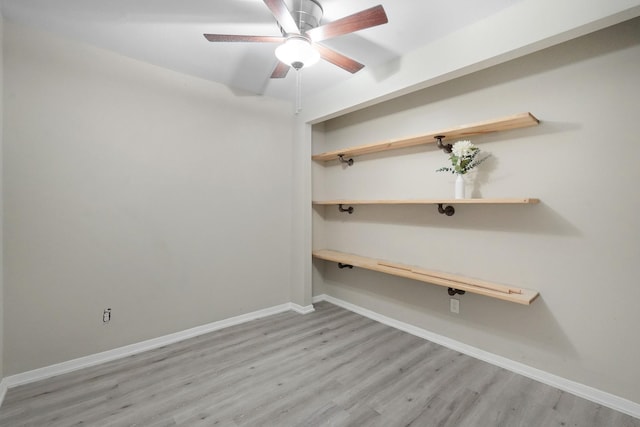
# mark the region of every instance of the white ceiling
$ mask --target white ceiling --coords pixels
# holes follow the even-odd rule
[[[274,52],[276,44],[236,43],[210,43],[201,34],[206,33],[258,35],[280,35],[276,22],[262,0],[0,0],[3,16],[8,20],[39,28],[166,68],[224,84],[241,93],[258,94],[292,100],[295,92],[295,72],[290,72],[285,79],[269,79],[271,72],[276,63]],[[379,4],[384,6],[389,20],[388,24],[341,36],[322,43],[370,67],[379,65],[426,44],[448,33],[480,20],[522,0],[448,0],[444,1],[404,0],[320,0],[324,10],[323,22],[329,22]],[[303,95],[315,93],[351,77],[350,73],[321,60],[317,65],[303,70]]]

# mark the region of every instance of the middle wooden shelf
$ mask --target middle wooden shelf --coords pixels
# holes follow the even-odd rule
[[[539,199],[535,198],[470,198],[468,199],[375,199],[369,200],[347,199],[342,199],[315,201],[311,202],[315,205],[337,205],[341,204],[358,205],[411,205],[450,204],[534,204],[539,203]]]
[[[439,213],[451,216],[455,213],[455,208],[450,205],[458,204],[492,204],[496,205],[517,204],[535,204],[539,203],[539,199],[535,198],[478,198],[474,199],[394,199],[386,200],[382,199],[372,200],[341,199],[318,201],[313,201],[312,205],[333,205],[338,206],[341,212],[354,213],[353,205],[438,205],[438,209]],[[344,209],[345,204],[350,207]],[[442,205],[449,205],[445,207]]]

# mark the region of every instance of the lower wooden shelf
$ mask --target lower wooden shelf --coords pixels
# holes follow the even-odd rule
[[[406,265],[324,249],[313,251],[313,257],[320,259],[330,261],[415,280],[441,286],[469,292],[529,306],[539,295],[537,291],[502,285],[456,275],[423,269]]]

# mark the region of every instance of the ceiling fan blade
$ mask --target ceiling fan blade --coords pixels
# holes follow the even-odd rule
[[[384,24],[389,21],[382,5],[376,6],[312,29],[306,32],[313,42],[317,42],[341,35]]]
[[[289,10],[283,0],[264,0],[264,2],[271,12],[279,24],[284,30],[286,33],[293,34],[300,34],[300,31]]]
[[[322,58],[335,65],[351,73],[355,73],[362,69],[364,65],[333,50],[319,44],[315,44],[314,46],[320,54]]]
[[[280,61],[278,61],[270,77],[271,78],[282,78],[286,77],[290,68],[291,67],[285,64]]]
[[[271,36],[263,36],[241,35],[235,35],[213,34],[204,34],[204,37],[211,42],[265,42],[276,43],[285,41],[285,37]]]

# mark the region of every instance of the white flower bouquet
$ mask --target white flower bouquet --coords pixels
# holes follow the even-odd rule
[[[464,175],[465,174],[482,163],[489,157],[488,155],[480,159],[477,157],[481,150],[478,148],[468,140],[463,140],[455,143],[452,148],[452,151],[449,157],[452,165],[451,167],[443,167],[436,170],[439,171],[450,172],[454,174]]]

